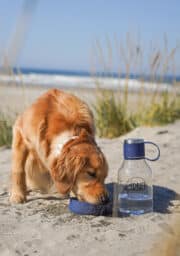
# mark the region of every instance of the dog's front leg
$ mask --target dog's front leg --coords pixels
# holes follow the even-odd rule
[[[10,202],[13,203],[22,203],[26,201],[26,191],[25,172],[25,163],[28,152],[28,151],[21,135],[19,131],[18,131],[15,127],[13,136],[12,153],[12,184],[10,196]]]

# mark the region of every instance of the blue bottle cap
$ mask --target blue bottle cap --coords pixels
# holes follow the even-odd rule
[[[136,159],[142,159],[146,156],[145,155],[144,140],[142,139],[137,139],[129,138],[124,141],[124,157],[126,160],[131,159],[129,160]]]
[[[124,159],[127,160],[144,159],[146,159],[152,161],[158,160],[160,156],[160,152],[159,148],[155,143],[147,141],[144,141],[144,139],[134,138],[129,138],[125,140],[124,141]],[[157,148],[158,152],[157,157],[153,158],[154,159],[146,158],[145,155],[145,144],[151,144],[153,145]]]

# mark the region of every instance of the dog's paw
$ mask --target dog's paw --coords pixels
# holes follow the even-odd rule
[[[26,196],[22,194],[12,193],[10,196],[10,203],[15,204],[23,203],[26,202]]]

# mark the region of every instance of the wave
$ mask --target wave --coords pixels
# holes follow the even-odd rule
[[[0,82],[8,83],[12,83],[30,85],[34,85],[50,87],[69,88],[75,88],[94,89],[98,87],[106,89],[111,89],[115,90],[119,89],[124,89],[128,84],[128,90],[135,91],[143,87],[145,89],[151,91],[156,90],[163,91],[167,90],[171,90],[172,88],[171,84],[165,83],[161,83],[146,81],[141,81],[137,79],[129,79],[108,77],[104,78],[85,76],[73,76],[45,74],[39,74],[32,73],[28,74],[8,75],[0,74]]]

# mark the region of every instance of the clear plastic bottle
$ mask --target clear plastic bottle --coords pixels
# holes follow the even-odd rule
[[[146,159],[153,161],[157,160],[160,156],[160,152],[158,146],[151,142],[146,142],[142,139],[128,139],[124,141],[124,159],[122,164],[118,172],[118,181],[115,190],[115,196],[114,200],[116,201],[114,205],[116,211],[121,215],[137,215],[153,211],[153,192],[152,175],[152,171],[150,167],[147,163]],[[154,144],[158,149],[158,156],[154,159],[149,159],[145,157],[145,144]]]

